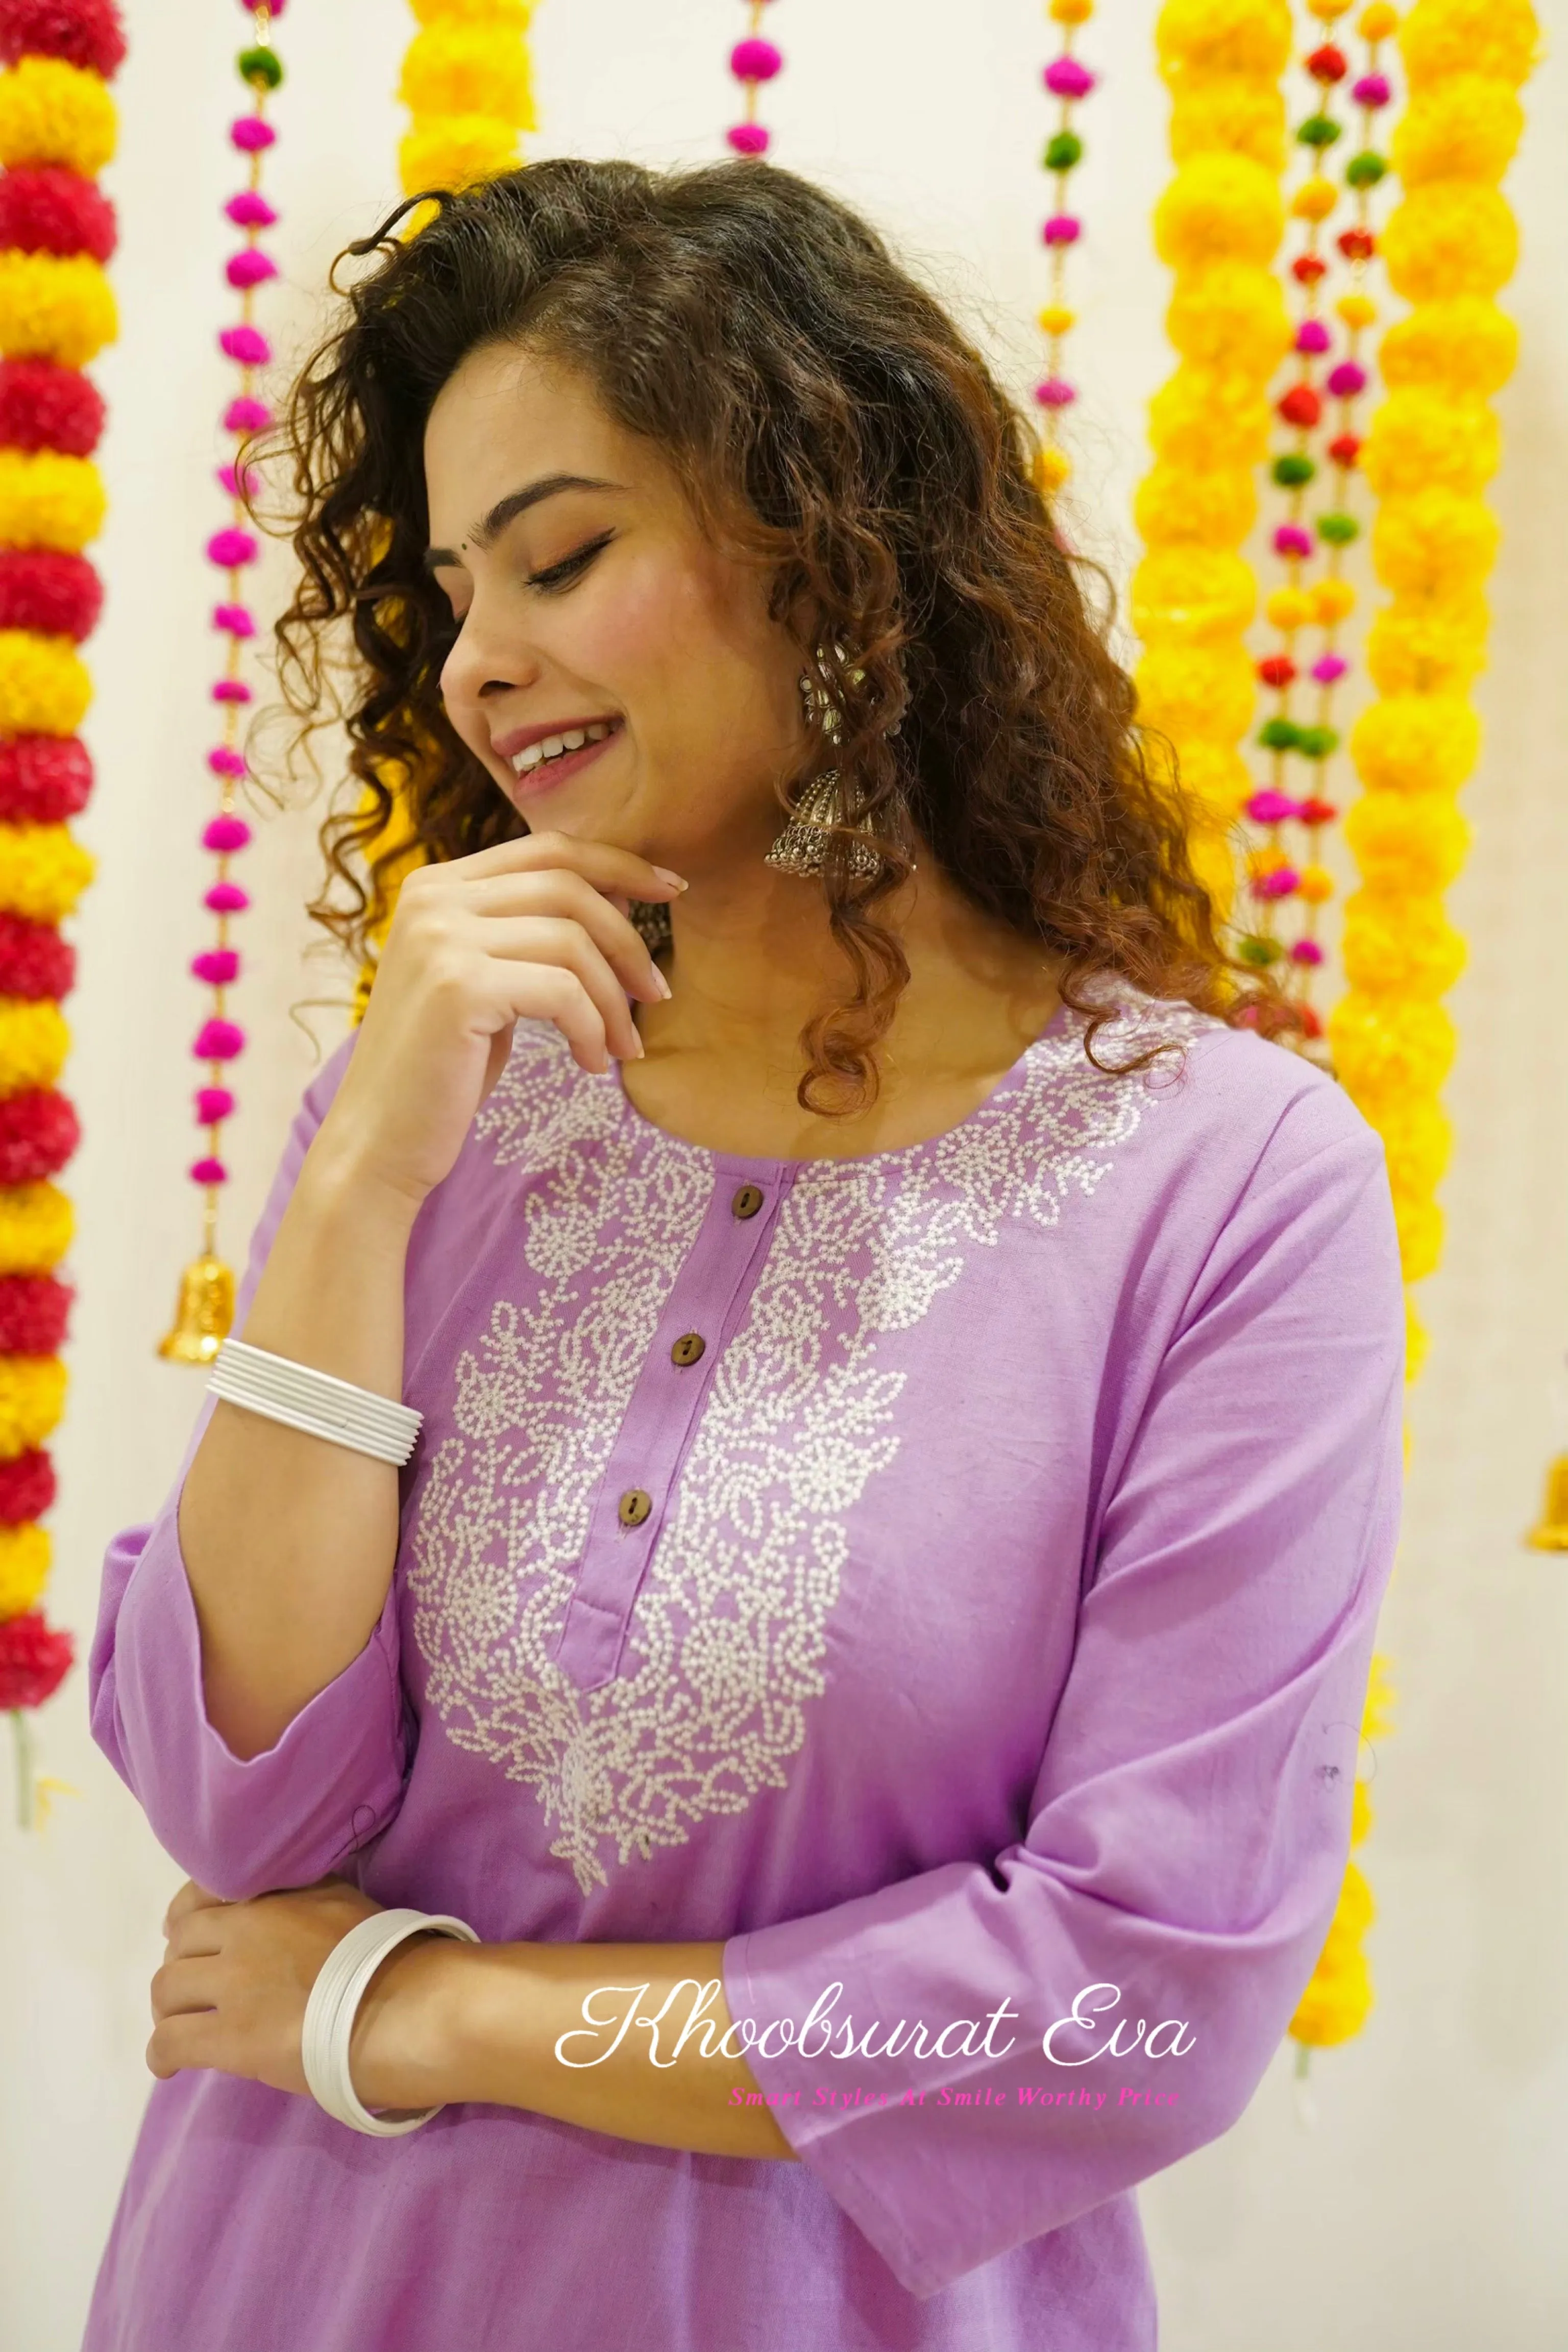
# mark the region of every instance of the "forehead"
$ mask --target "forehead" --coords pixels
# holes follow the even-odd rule
[[[657,454],[646,441],[625,431],[604,409],[589,379],[565,365],[514,346],[486,346],[468,355],[439,392],[427,420],[423,450],[433,524],[437,507],[449,520],[452,506],[479,512],[530,478],[558,471],[640,485],[658,471]]]

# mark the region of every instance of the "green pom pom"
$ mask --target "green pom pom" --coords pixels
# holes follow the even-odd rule
[[[1283,952],[1281,942],[1254,935],[1242,937],[1238,945],[1238,959],[1254,967],[1266,968],[1278,960]]]
[[[1327,543],[1338,546],[1348,545],[1360,535],[1360,524],[1354,517],[1345,512],[1330,512],[1318,517],[1315,527],[1319,537]]]
[[[1384,158],[1369,150],[1351,159],[1346,167],[1345,176],[1347,184],[1353,189],[1366,189],[1375,186],[1385,175],[1390,167]]]
[[[1314,478],[1317,468],[1313,458],[1302,453],[1286,453],[1274,459],[1271,470],[1273,481],[1281,487],[1293,488],[1303,486]]]
[[[1084,151],[1082,140],[1073,132],[1064,131],[1052,136],[1045,150],[1042,161],[1044,169],[1053,172],[1063,172],[1072,169],[1081,160]]]
[[[280,85],[284,78],[284,69],[275,51],[269,47],[258,46],[243,50],[237,58],[237,67],[241,79],[251,84],[261,83],[273,91]]]
[[[1298,740],[1297,747],[1302,754],[1314,761],[1326,759],[1339,747],[1340,738],[1336,730],[1327,726],[1308,726],[1297,730]]]
[[[1266,721],[1260,730],[1258,739],[1260,745],[1269,750],[1289,751],[1299,747],[1303,731],[1296,723],[1284,717],[1272,717]]]
[[[1296,136],[1299,142],[1321,151],[1330,147],[1341,138],[1342,126],[1325,114],[1319,113],[1309,118],[1299,126]]]

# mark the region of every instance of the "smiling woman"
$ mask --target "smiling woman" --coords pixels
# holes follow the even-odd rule
[[[339,930],[361,937],[377,885],[358,861],[402,776],[426,862],[403,883],[362,1026],[308,1093],[254,1244],[237,1327],[174,1494],[110,1549],[92,1672],[95,1733],[193,1880],[171,1909],[148,2060],[158,2079],[100,2279],[85,2352],[432,2352],[432,2347],[670,2352],[1150,2352],[1155,2318],[1132,2189],[1233,2123],[1269,2061],[1321,1950],[1348,1851],[1356,1732],[1398,1510],[1404,1315],[1382,1149],[1327,1076],[1268,1039],[1284,1009],[1229,963],[1184,850],[1181,802],[1145,772],[1130,701],[1029,478],[1027,434],[972,347],[868,227],[823,193],[755,162],[669,175],[566,160],[448,201],[411,241],[384,231],[291,410],[303,581],[282,634],[306,723],[346,702],[357,812],[330,821]],[[1056,2069],[1076,2069],[1070,2132],[1030,2115]]]

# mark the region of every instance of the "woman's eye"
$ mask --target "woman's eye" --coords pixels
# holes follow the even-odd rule
[[[529,585],[547,592],[568,584],[581,575],[615,534],[606,531],[548,568],[527,575]]]

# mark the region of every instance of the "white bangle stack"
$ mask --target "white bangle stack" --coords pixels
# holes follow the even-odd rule
[[[422,1424],[422,1416],[409,1406],[311,1368],[229,1338],[224,1341],[214,1362],[208,1391],[228,1402],[301,1432],[402,1467],[409,1461]]]
[[[350,2068],[350,2046],[358,2004],[381,1964],[397,1946],[416,1934],[436,1931],[477,1945],[481,1939],[467,1923],[447,1915],[426,1915],[413,1909],[396,1908],[377,1912],[349,1931],[331,1950],[318,1975],[309,1998],[302,2032],[301,2056],[308,2086],[319,2105],[338,2121],[367,2136],[390,2137],[411,2133],[440,2111],[438,2106],[394,2121],[365,2109],[353,2088]]]

